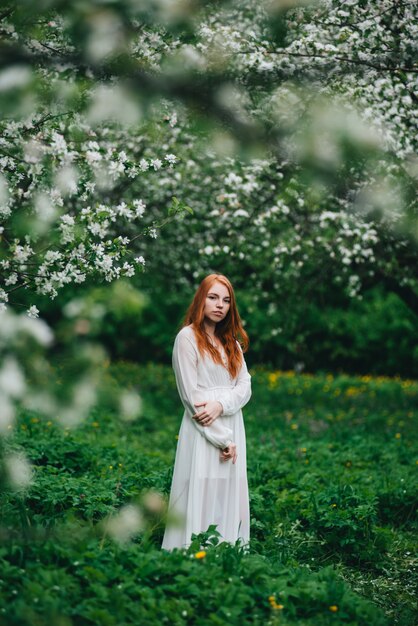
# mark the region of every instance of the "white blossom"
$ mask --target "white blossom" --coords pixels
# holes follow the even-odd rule
[[[15,490],[19,490],[26,487],[31,484],[33,477],[32,466],[22,453],[12,453],[5,456],[4,460],[8,481]]]
[[[152,159],[151,162],[152,167],[153,165],[154,170],[158,170],[161,169],[162,165],[163,164],[161,160],[157,158],[158,159]]]
[[[27,315],[31,318],[35,319],[35,318],[39,317],[39,311],[35,304],[29,307],[29,308],[27,311]]]

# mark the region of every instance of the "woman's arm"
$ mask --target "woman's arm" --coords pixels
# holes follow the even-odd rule
[[[240,344],[237,342],[242,354],[242,366],[237,378],[234,389],[222,391],[217,398],[223,408],[222,416],[229,416],[234,414],[246,405],[250,399],[252,394],[251,383],[251,376],[248,371],[247,367]]]
[[[215,421],[212,425],[203,427],[191,418],[198,411],[193,403],[201,401],[199,397],[200,392],[197,387],[197,367],[198,357],[196,349],[191,340],[183,333],[179,333],[176,337],[173,349],[172,362],[175,375],[177,388],[183,405],[194,425],[205,438],[213,445],[218,448],[225,449],[233,440],[233,433],[231,429],[224,426],[219,422]]]

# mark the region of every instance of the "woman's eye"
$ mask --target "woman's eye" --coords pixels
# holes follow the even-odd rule
[[[211,296],[207,297],[212,300],[216,299],[215,297]],[[230,300],[226,300],[225,302],[226,304],[230,304]]]

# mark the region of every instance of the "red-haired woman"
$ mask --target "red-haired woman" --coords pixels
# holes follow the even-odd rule
[[[185,410],[179,434],[169,504],[168,521],[161,547],[168,550],[190,546],[192,533],[205,532],[210,525],[216,525],[224,541],[246,545],[249,539],[249,504],[246,465],[246,445],[242,409],[251,398],[251,378],[246,365],[243,353],[247,350],[249,342],[237,309],[233,288],[229,280],[221,274],[209,274],[200,284],[188,309],[181,329],[175,339],[172,360],[178,392]]]

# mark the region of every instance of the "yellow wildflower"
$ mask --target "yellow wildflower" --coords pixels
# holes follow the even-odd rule
[[[335,613],[339,610],[337,605],[332,605],[328,607],[331,612]]]
[[[284,609],[284,605],[280,604],[277,603],[275,597],[273,596],[269,596],[269,598],[268,598],[271,608],[275,610],[282,610]]]
[[[195,554],[195,558],[198,559],[204,559],[206,556],[206,551],[202,550],[203,551],[199,551]]]

